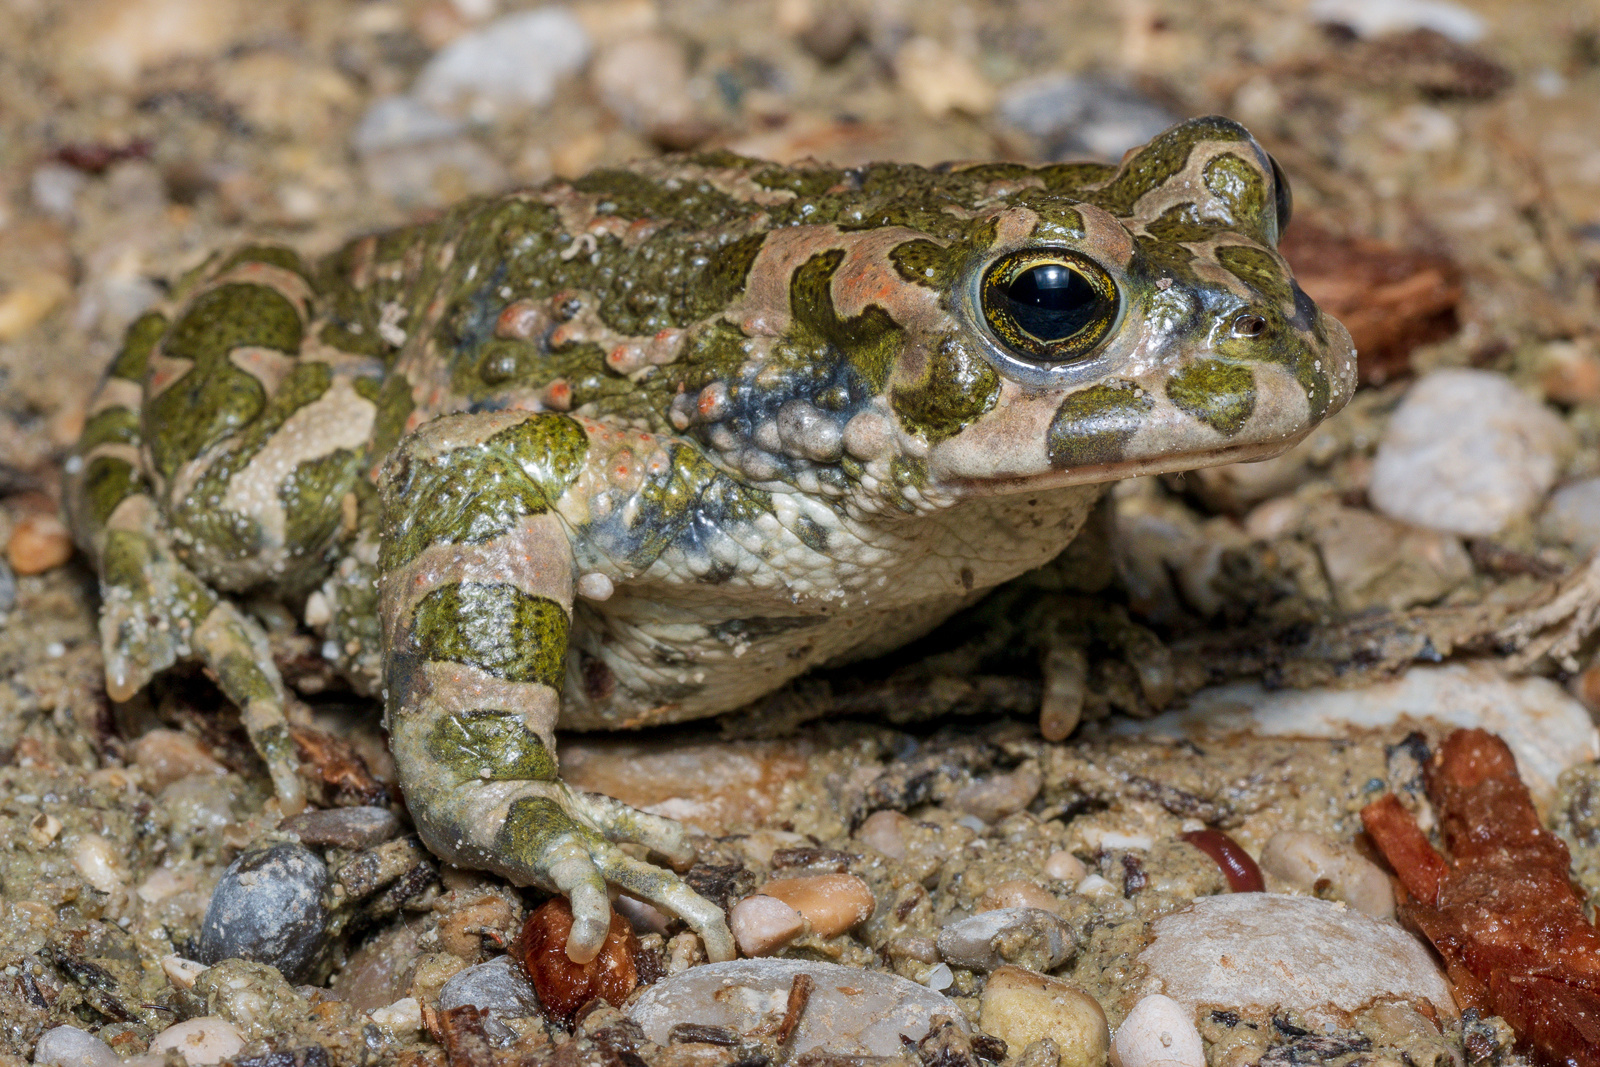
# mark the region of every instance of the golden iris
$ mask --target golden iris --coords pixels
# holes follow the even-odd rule
[[[980,297],[984,318],[998,339],[1017,356],[1034,362],[1059,363],[1080,360],[1091,354],[1109,334],[1119,312],[1120,297],[1113,278],[1095,262],[1074,252],[1057,249],[1031,249],[1006,254],[989,267],[981,280]]]

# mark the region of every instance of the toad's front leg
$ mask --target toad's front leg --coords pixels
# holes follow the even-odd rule
[[[712,960],[733,958],[733,943],[723,913],[672,873],[628,856],[615,842],[639,842],[681,863],[694,855],[682,826],[603,796],[573,791],[557,778],[554,740],[573,603],[573,557],[566,527],[552,508],[584,464],[589,442],[581,426],[564,415],[504,412],[443,417],[423,427],[398,448],[385,473],[381,609],[385,640],[384,687],[391,741],[408,805],[427,846],[450,863],[487,870],[569,896],[575,920],[566,951],[575,962],[586,962],[598,954],[610,925],[609,884],[684,918],[700,935]]]

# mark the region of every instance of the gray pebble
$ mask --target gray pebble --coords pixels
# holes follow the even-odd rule
[[[121,1060],[105,1042],[77,1027],[62,1025],[45,1032],[38,1040],[32,1062],[39,1067],[119,1067]]]
[[[370,106],[357,125],[352,135],[353,148],[364,156],[379,151],[455,136],[463,131],[464,123],[457,119],[440,114],[428,105],[408,96],[391,96],[378,99]]]
[[[465,104],[474,119],[488,119],[501,110],[543,107],[552,100],[559,80],[578,71],[588,59],[592,45],[584,25],[563,7],[550,6],[508,14],[456,38],[434,55],[419,76],[413,92],[419,100],[433,107],[448,108]]]
[[[975,970],[990,971],[1008,962],[1042,972],[1051,970],[1066,961],[1076,949],[1076,940],[1070,926],[1056,915],[1037,908],[1013,907],[983,912],[944,927],[937,936],[937,944],[941,957],[950,964]]]
[[[17,587],[15,575],[8,563],[4,559],[0,559],[0,615],[9,612],[14,608],[17,594]]]
[[[1028,79],[1008,87],[999,101],[998,112],[1004,121],[1042,140],[1050,159],[1081,159],[1085,153],[1107,160],[1117,160],[1128,149],[1143,144],[1180,119],[1128,86],[1101,78],[1057,74]]]
[[[399,819],[386,808],[363,806],[308,811],[284,820],[279,826],[280,831],[296,834],[303,844],[356,849],[368,848],[395,838],[400,834]]]
[[[298,844],[282,842],[241,854],[227,869],[212,895],[201,929],[199,960],[212,965],[230,957],[272,965],[292,981],[304,976],[322,942],[328,911],[323,899],[330,882],[327,866],[316,854]]]
[[[444,1011],[468,1005],[503,1018],[527,1017],[540,1014],[537,995],[530,981],[515,964],[510,956],[500,956],[483,963],[466,968],[449,979],[439,991],[439,1010]]]

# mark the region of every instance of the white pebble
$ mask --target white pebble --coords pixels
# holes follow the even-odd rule
[[[741,953],[748,958],[767,955],[781,948],[804,931],[805,920],[798,910],[771,896],[755,895],[747,897],[735,904],[729,913],[729,926]]]
[[[907,843],[903,832],[911,820],[900,812],[889,810],[879,810],[868,817],[857,830],[855,836],[861,842],[892,859],[903,860],[907,855]]]
[[[1087,876],[1087,871],[1083,864],[1072,852],[1065,850],[1058,850],[1048,855],[1043,867],[1044,873],[1050,878],[1075,885]]]
[[[161,958],[160,962],[163,972],[174,987],[180,989],[188,989],[192,987],[199,976],[209,969],[207,965],[173,954],[169,954]]]
[[[1111,1043],[1110,1060],[1112,1067],[1206,1067],[1204,1047],[1190,1011],[1162,994],[1151,994],[1138,1001],[1118,1029]]]
[[[1547,538],[1566,544],[1580,551],[1588,552],[1600,547],[1600,476],[1572,482],[1557,489],[1551,496],[1539,521],[1540,532]]]
[[[414,91],[417,98],[431,107],[446,107],[466,103],[473,118],[487,121],[503,110],[546,106],[553,98],[558,81],[580,69],[591,52],[589,36],[580,21],[563,8],[551,6],[509,14],[452,41],[434,56],[420,74]]]
[[[1501,374],[1481,370],[1449,369],[1434,372],[1414,384],[1391,418],[1375,456],[1368,493],[1374,507],[1391,518],[1465,536],[1489,537],[1536,509],[1556,479],[1565,456],[1573,446],[1573,432],[1553,411],[1521,392]]]
[[[1486,31],[1484,20],[1475,13],[1447,0],[1314,0],[1310,10],[1313,18],[1322,23],[1346,26],[1364,38],[1419,29],[1432,30],[1459,43],[1470,44],[1482,38]]]
[[[423,1023],[419,1002],[413,997],[406,997],[370,1012],[370,1017],[375,1024],[396,1033],[414,1033],[421,1030]]]
[[[114,847],[107,839],[97,834],[89,833],[82,836],[72,845],[71,858],[73,865],[85,882],[100,892],[111,893],[121,886],[124,880]]]
[[[607,47],[595,60],[590,76],[602,101],[608,109],[630,127],[644,131],[689,119],[694,108],[689,91],[689,61],[683,45],[673,38],[657,33],[622,40]]]
[[[38,1040],[32,1062],[39,1067],[120,1067],[121,1061],[114,1051],[103,1041],[81,1029],[68,1025],[62,1025],[45,1032]]]
[[[950,987],[954,979],[953,970],[946,964],[940,963],[929,971],[924,979],[923,984],[936,991],[942,991]]]
[[[243,1041],[234,1026],[226,1020],[215,1016],[202,1016],[179,1023],[165,1030],[152,1039],[149,1048],[152,1053],[164,1052],[175,1048],[190,1066],[217,1064],[236,1055],[243,1048]]]

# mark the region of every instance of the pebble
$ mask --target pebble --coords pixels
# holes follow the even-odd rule
[[[1302,896],[1252,893],[1205,897],[1152,923],[1153,941],[1136,957],[1154,983],[1191,1013],[1200,1002],[1225,1009],[1253,1005],[1302,1013],[1315,1024],[1338,1025],[1340,1015],[1380,998],[1426,1002],[1438,1013],[1454,1018],[1457,1012],[1450,988],[1428,948],[1406,930],[1335,903]]]
[[[928,1033],[933,1015],[951,1016],[960,1030],[968,1030],[963,1014],[954,1002],[916,982],[891,973],[805,960],[767,958],[706,965],[675,974],[644,989],[625,1011],[652,1041],[666,1046],[672,1027],[686,1020],[746,1032],[764,1021],[772,1012],[782,1015],[796,977],[803,974],[813,979],[813,990],[791,1041],[790,1056],[799,1056],[812,1049],[825,1049],[833,1055],[898,1057],[902,1051],[901,1036],[917,1041]]]
[[[118,84],[129,85],[141,72],[182,56],[202,56],[222,52],[242,26],[250,25],[237,0],[79,0],[63,9],[64,18],[56,43],[64,63]]]
[[[1455,535],[1395,521],[1364,509],[1332,505],[1311,510],[1309,536],[1315,543],[1340,608],[1352,613],[1378,608],[1394,611],[1434,602],[1474,576],[1471,557]]]
[[[759,894],[742,899],[730,909],[728,916],[729,926],[741,954],[748,958],[768,955],[782,948],[805,930],[805,920],[799,911],[782,901],[770,896]]]
[[[989,975],[980,999],[980,1029],[1005,1041],[1009,1049],[1020,1053],[1035,1041],[1048,1040],[1056,1045],[1060,1067],[1097,1067],[1105,1061],[1110,1043],[1107,1019],[1098,1001],[1077,986],[1019,967],[1003,966]]]
[[[893,65],[895,75],[901,87],[931,118],[940,118],[955,111],[982,117],[994,107],[996,96],[994,88],[968,57],[952,50],[932,38],[919,36],[906,41],[895,53]]]
[[[29,834],[32,840],[40,847],[48,846],[62,831],[63,825],[58,818],[47,812],[42,812],[29,821]]]
[[[1177,116],[1128,86],[1100,77],[1058,73],[1017,81],[1001,92],[997,109],[1001,120],[1041,140],[1048,159],[1082,158],[1085,154],[1105,160],[1117,160],[1129,149],[1143,144],[1178,120]]]
[[[223,775],[227,769],[206,751],[197,739],[181,731],[159,728],[146,732],[134,742],[131,753],[133,764],[143,772],[143,785],[150,794],[158,794],[172,784],[191,775]]]
[[[1446,0],[1314,0],[1309,12],[1317,22],[1348,27],[1363,39],[1420,29],[1431,30],[1461,44],[1469,44],[1481,39],[1487,30],[1483,18],[1474,12]]]
[[[638,972],[635,961],[640,945],[627,921],[613,910],[607,935],[596,957],[584,963],[576,963],[567,955],[567,944],[574,920],[567,898],[558,895],[532,911],[519,936],[521,959],[547,1015],[570,1023],[578,1010],[597,996],[617,1006],[638,986]]]
[[[1573,448],[1573,432],[1552,410],[1521,392],[1503,375],[1483,370],[1451,369],[1435,371],[1414,384],[1393,414],[1377,448],[1368,494],[1376,510],[1401,521],[1465,536],[1490,537],[1512,522],[1532,514],[1554,483],[1565,455]]]
[[[199,976],[208,969],[204,964],[173,954],[162,956],[160,962],[163,972],[174,988],[187,990],[192,987]]]
[[[1040,972],[1052,970],[1070,958],[1077,946],[1072,928],[1052,912],[1030,907],[1009,907],[983,912],[943,927],[936,938],[939,951],[945,962],[975,970],[989,971],[1008,963],[1020,965]]]
[[[1568,483],[1552,493],[1539,520],[1539,530],[1544,537],[1567,545],[1581,552],[1591,552],[1600,547],[1600,477],[1591,477]]]
[[[397,1033],[415,1033],[423,1028],[423,1020],[420,1003],[413,997],[404,997],[386,1006],[372,1010],[368,1015],[376,1025]]]
[[[46,162],[33,170],[29,180],[29,194],[35,206],[44,213],[63,221],[70,220],[75,215],[78,197],[90,180],[80,169],[57,162]]]
[[[1207,1067],[1203,1043],[1193,1019],[1193,1010],[1162,994],[1151,994],[1140,999],[1124,1020],[1111,1044],[1109,1059],[1112,1067]]]
[[[904,835],[905,827],[912,821],[901,812],[890,810],[876,811],[861,823],[855,834],[856,840],[892,859],[903,860],[907,855],[907,843]]]
[[[465,968],[445,982],[439,993],[438,1004],[440,1012],[469,1005],[502,1018],[515,1018],[539,1015],[539,1000],[531,982],[510,956],[500,956],[486,962]]]
[[[1600,735],[1583,704],[1549,678],[1509,678],[1490,662],[1473,662],[1414,667],[1398,678],[1356,688],[1268,691],[1256,682],[1231,683],[1202,690],[1188,697],[1184,711],[1167,713],[1148,720],[1121,722],[1111,727],[1113,734],[1186,738],[1204,746],[1244,730],[1266,736],[1344,738],[1364,730],[1385,728],[1405,717],[1446,727],[1482,728],[1501,736],[1514,751],[1520,772],[1538,804],[1547,805],[1555,795],[1558,776],[1570,766],[1600,758]]]
[[[818,875],[770,880],[761,887],[761,894],[774,898],[788,905],[805,918],[816,933],[825,938],[842,934],[870,917],[876,904],[872,891],[865,881],[852,874],[823,874]]]
[[[433,56],[418,77],[413,93],[419,101],[436,108],[464,107],[474,120],[489,121],[502,111],[544,107],[553,99],[558,81],[578,71],[589,58],[591,47],[589,35],[580,21],[564,8],[548,6],[502,16],[478,29],[459,36]]]
[[[1263,870],[1307,894],[1342,902],[1367,915],[1380,919],[1394,918],[1396,904],[1392,886],[1387,874],[1348,844],[1314,833],[1299,831],[1279,831],[1267,841],[1261,852],[1259,864]]]
[[[72,555],[73,547],[70,535],[64,523],[52,513],[31,513],[20,519],[14,527],[6,546],[6,556],[12,570],[19,575],[32,575],[42,573],[65,563]],[[0,341],[16,335],[7,331],[7,308],[0,303]]]
[[[40,1036],[35,1048],[32,1062],[40,1067],[120,1067],[121,1061],[115,1052],[102,1040],[77,1027],[64,1024],[47,1031]]]
[[[0,615],[10,612],[15,606],[17,593],[17,587],[15,574],[10,565],[4,558],[0,558]]]
[[[1025,766],[1009,773],[996,775],[968,785],[957,791],[951,802],[953,806],[991,824],[1026,808],[1038,794],[1042,784],[1041,776],[1034,766]]]
[[[244,1043],[237,1029],[226,1020],[215,1016],[202,1016],[178,1023],[155,1036],[150,1042],[149,1052],[161,1053],[171,1049],[177,1050],[191,1067],[220,1063],[235,1056],[243,1047]]]
[[[689,60],[683,43],[662,34],[648,34],[618,41],[600,52],[589,74],[602,103],[629,127],[645,132],[688,121],[695,108],[689,92]]]
[[[304,975],[321,945],[329,914],[323,900],[331,877],[322,859],[299,844],[284,842],[244,852],[227,868],[212,895],[201,929],[198,954],[201,961],[213,964],[230,957],[272,965],[292,981]]]
[[[308,811],[284,820],[279,826],[280,831],[296,834],[303,844],[351,849],[365,849],[398,837],[401,828],[398,818],[385,807],[359,806]]]
[[[988,887],[980,897],[974,910],[979,913],[1007,908],[1032,908],[1059,914],[1061,905],[1055,896],[1034,882],[1021,879],[1013,879]],[[1074,883],[1083,876],[1082,864],[1078,864],[1078,876],[1071,879]]]
[[[71,862],[85,882],[100,892],[110,893],[121,887],[126,880],[119,857],[113,844],[103,836],[92,833],[85,833],[72,844],[70,852]]]
[[[410,973],[419,954],[422,922],[414,921],[401,925],[393,926],[364,943],[350,957],[346,965],[339,971],[332,984],[338,996],[359,1010],[373,1011],[404,997],[409,990]]]
[[[1593,344],[1576,341],[1551,341],[1544,345],[1540,355],[1540,383],[1546,398],[1557,403],[1573,405],[1591,402],[1600,396],[1600,355]]]
[[[375,100],[356,125],[352,135],[352,145],[359,154],[367,155],[389,149],[456,136],[463,131],[464,125],[460,120],[440,113],[426,104],[408,95],[393,95]]]
[[[1043,868],[1045,874],[1055,880],[1075,885],[1087,875],[1087,868],[1072,852],[1065,850],[1056,850],[1046,858]]]

